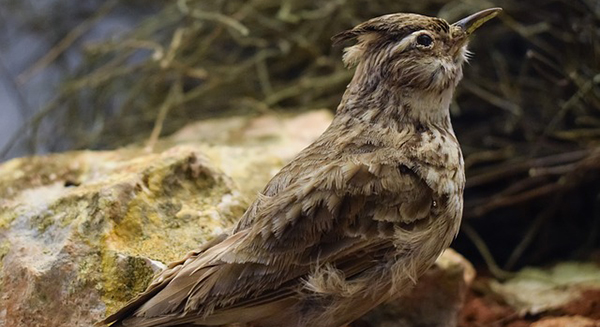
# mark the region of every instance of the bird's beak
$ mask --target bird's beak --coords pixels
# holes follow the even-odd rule
[[[452,24],[459,27],[468,35],[472,34],[473,32],[486,22],[491,19],[498,15],[498,13],[503,10],[500,8],[489,8],[491,9],[486,9],[478,12],[460,20]]]

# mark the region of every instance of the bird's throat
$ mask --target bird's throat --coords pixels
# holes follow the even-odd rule
[[[394,122],[398,124],[412,124],[450,126],[449,109],[454,91],[454,86],[441,91],[421,90],[410,87],[403,87],[381,84],[375,86],[362,84],[360,79],[353,79],[347,89],[337,110],[337,115],[349,115],[362,121],[387,125]]]

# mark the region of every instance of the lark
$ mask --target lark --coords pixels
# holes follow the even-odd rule
[[[116,326],[216,326],[232,324],[267,327],[340,327],[352,322],[382,302],[406,293],[451,242],[458,232],[462,213],[465,178],[461,150],[450,121],[449,107],[455,88],[463,76],[462,67],[468,56],[467,45],[469,36],[484,23],[498,14],[500,8],[482,10],[451,25],[442,19],[414,14],[391,14],[372,19],[333,37],[334,44],[355,42],[345,50],[343,58],[346,65],[355,68],[355,74],[343,96],[332,123],[322,135],[275,175],[230,233],[216,238],[160,273],[145,291],[102,322]]]

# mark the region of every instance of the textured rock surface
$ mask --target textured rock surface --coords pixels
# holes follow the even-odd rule
[[[235,118],[207,121],[188,126],[175,135],[158,143],[152,153],[135,147],[103,152],[84,151],[13,160],[0,165],[0,326],[90,326],[144,288],[153,274],[162,268],[164,263],[177,259],[231,225],[242,213],[254,196],[280,167],[319,135],[328,125],[331,115],[324,110],[287,118],[265,116],[253,119]],[[426,326],[415,322],[415,317],[441,310],[438,316],[453,320],[461,299],[469,265],[450,254],[427,277],[431,284],[424,283],[416,289],[415,296],[407,302],[396,301],[366,319],[382,326]],[[393,324],[399,317],[397,311],[411,310],[414,314],[399,324]],[[420,303],[432,303],[424,308]]]
[[[2,213],[0,217],[0,237],[2,241],[2,293],[0,319],[8,326],[89,326],[92,320],[102,317],[106,308],[119,304],[145,287],[147,281],[160,266],[150,260],[171,261],[211,237],[212,233],[228,226],[243,210],[244,206],[230,178],[216,169],[204,155],[192,148],[177,147],[159,154],[148,154],[127,150],[99,153],[85,152],[69,153],[45,157],[14,160],[2,166],[2,184],[16,186],[3,188]]]

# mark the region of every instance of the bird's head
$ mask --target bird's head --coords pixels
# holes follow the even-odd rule
[[[417,89],[441,92],[448,89],[453,89],[462,77],[462,65],[468,58],[467,44],[469,36],[481,25],[498,14],[501,8],[491,8],[471,15],[453,24],[449,24],[443,19],[415,14],[391,14],[375,18],[360,24],[353,29],[340,33],[333,37],[334,44],[350,40],[357,40],[356,44],[345,49],[344,61],[347,66],[357,66],[355,80],[364,88],[373,90],[379,85]]]

